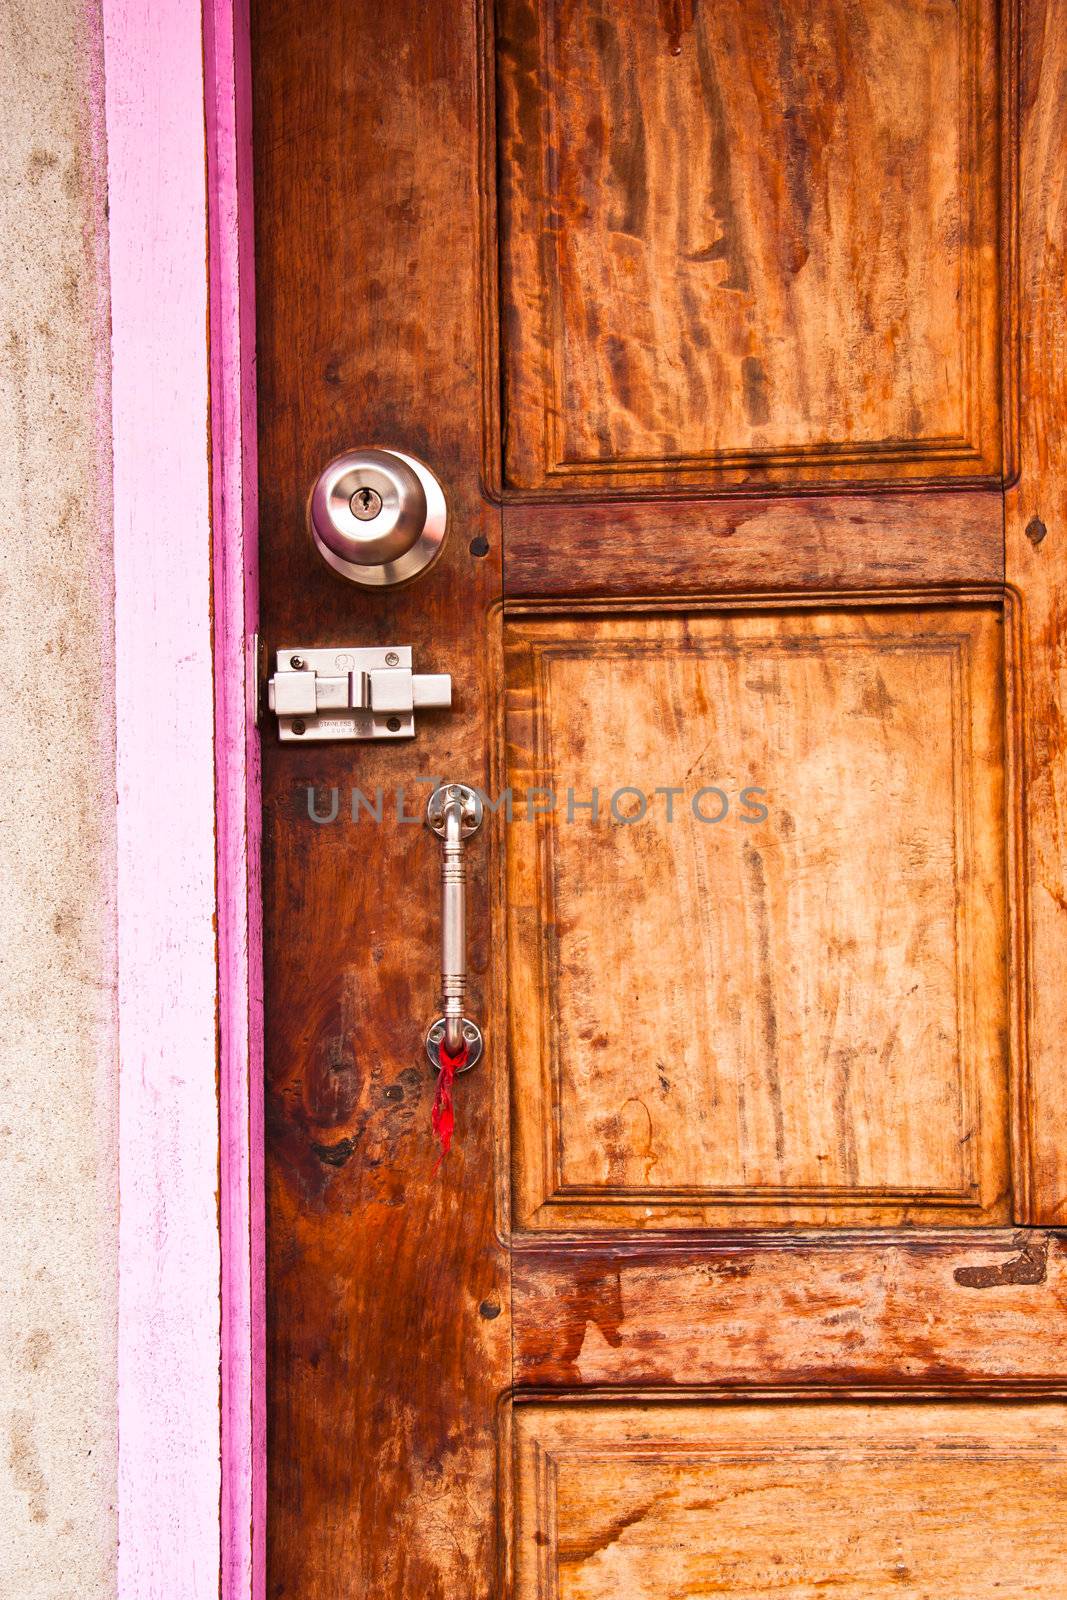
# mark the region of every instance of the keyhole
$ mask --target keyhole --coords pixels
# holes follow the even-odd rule
[[[366,486],[362,486],[353,493],[350,500],[350,508],[354,516],[360,521],[369,521],[376,517],[382,509],[382,498],[375,490]]]

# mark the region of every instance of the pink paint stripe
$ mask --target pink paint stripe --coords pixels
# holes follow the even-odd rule
[[[118,831],[118,992],[120,1067],[119,1593],[123,1600],[215,1600],[219,1581],[219,1372],[220,1344],[216,1058],[215,838],[207,362],[204,341],[207,308],[204,92],[200,9],[185,0],[103,0],[112,326]]]
[[[262,1005],[259,851],[260,807],[259,745],[255,725],[256,666],[251,652],[258,610],[251,109],[251,88],[247,6],[240,0],[209,0],[204,15],[208,160],[213,498],[219,934],[220,1150],[222,1253],[222,1600],[262,1600],[265,1590],[264,1244],[263,1240]]]

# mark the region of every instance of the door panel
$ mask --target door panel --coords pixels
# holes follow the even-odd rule
[[[853,5],[814,0],[784,8],[767,0],[658,6],[504,0],[499,57],[507,487],[565,493],[584,488],[976,477],[998,472],[1001,462],[998,223],[1000,95],[996,6],[989,0],[866,0]]]
[[[609,1407],[525,1406],[517,1410],[518,1600],[650,1600],[732,1594],[751,1600],[815,1600],[829,1589],[843,1600],[895,1594],[993,1600],[1007,1593],[1046,1599],[1060,1590],[1067,1550],[1058,1509],[1067,1485],[1063,1406],[877,1406],[661,1406],[636,1404]]]
[[[453,710],[420,719],[412,742],[301,746],[264,727],[270,1600],[567,1600],[842,1595],[958,1600],[1008,1592],[1059,1600],[1067,1567],[1051,1497],[1063,1495],[1067,1256],[1055,1232],[1067,1205],[1063,666],[1064,152],[1067,28],[1040,0],[892,0],[615,4],[600,0],[253,0],[262,625],[268,646],[411,646],[417,671],[453,675]],[[358,444],[419,455],[445,483],[451,532],[439,563],[408,588],[365,593],[319,563],[303,526],[308,486],[330,456]],[[470,1008],[485,1029],[486,1055],[456,1086],[457,1139],[438,1164],[423,1034],[438,1005],[440,844],[418,822],[431,776],[476,784],[493,804],[468,848]]]
[[[546,1229],[997,1221],[1010,1217],[1003,760],[1003,632],[997,608],[844,610],[509,620],[505,633],[507,769],[514,814],[507,836],[512,1072],[519,1226]]]

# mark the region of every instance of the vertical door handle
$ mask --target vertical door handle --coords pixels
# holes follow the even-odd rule
[[[466,926],[466,881],[465,842],[480,828],[483,818],[483,802],[476,792],[464,784],[446,784],[434,790],[427,803],[426,824],[443,842],[441,881],[442,943],[441,975],[444,1013],[431,1024],[426,1037],[426,1049],[432,1063],[439,1069],[441,1044],[451,1058],[466,1053],[460,1072],[473,1066],[482,1055],[483,1043],[480,1027],[464,1015],[467,975]]]

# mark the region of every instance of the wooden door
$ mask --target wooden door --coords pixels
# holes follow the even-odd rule
[[[268,645],[412,645],[419,670],[452,673],[456,703],[404,743],[264,746],[268,1094],[269,1596],[398,1600],[693,1600],[699,1596],[1057,1597],[1066,1590],[1067,1390],[1067,1044],[1067,661],[1067,325],[1065,321],[1067,24],[1046,0],[683,0],[392,0],[254,0],[254,46],[263,626]],[[308,485],[332,454],[355,444],[394,446],[427,460],[447,487],[452,530],[440,563],[406,590],[361,592],[316,561],[303,528]],[[470,847],[471,1012],[485,1025],[486,1057],[457,1086],[457,1143],[437,1170],[423,1032],[437,1009],[439,844],[396,814],[418,815],[430,774],[475,784],[500,805]],[[350,798],[383,790],[381,824]]]

